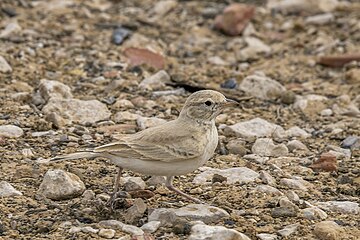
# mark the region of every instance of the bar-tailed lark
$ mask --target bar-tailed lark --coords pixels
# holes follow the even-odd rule
[[[119,141],[94,148],[89,150],[56,157],[51,159],[51,161],[69,160],[84,158],[90,159],[98,157],[107,158],[118,167],[118,173],[115,182],[114,191],[109,202],[112,203],[116,198],[116,194],[119,189],[119,182],[122,170],[127,169],[141,174],[162,176],[166,176],[166,187],[180,195],[197,203],[201,201],[179,190],[172,185],[172,181],[174,176],[187,174],[197,169],[213,156],[218,143],[218,133],[215,124],[215,118],[226,107],[236,105],[235,101],[227,99],[224,95],[218,92],[210,90],[203,90],[191,94],[186,101],[182,109],[178,118],[158,126],[152,127],[131,135],[124,135]]]

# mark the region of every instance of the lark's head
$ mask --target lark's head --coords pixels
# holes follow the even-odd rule
[[[201,90],[190,95],[186,101],[184,106],[180,114],[180,117],[185,117],[199,121],[207,122],[215,119],[221,112],[225,108],[229,106],[233,106],[237,104],[237,102],[233,100],[228,99],[222,94],[216,91],[210,90]]]

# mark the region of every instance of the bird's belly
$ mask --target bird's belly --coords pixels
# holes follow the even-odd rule
[[[139,173],[146,175],[165,176],[172,176],[183,175],[192,172],[198,168],[198,161],[201,159],[192,159],[181,161],[172,162],[152,161],[147,161],[136,159],[130,159],[120,158],[122,159],[116,158],[118,159],[111,159],[112,163],[122,168],[130,170],[134,172]]]

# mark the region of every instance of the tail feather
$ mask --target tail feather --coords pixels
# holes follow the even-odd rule
[[[69,154],[58,156],[55,157],[50,159],[50,162],[60,161],[71,160],[86,158],[89,159],[95,158],[99,156],[99,154],[94,152],[89,151],[83,152],[77,152]]]

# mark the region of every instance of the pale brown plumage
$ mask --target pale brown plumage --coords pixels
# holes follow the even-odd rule
[[[178,118],[177,119],[155,127],[149,128],[135,134],[122,136],[119,141],[101,146],[87,151],[70,154],[53,158],[52,161],[67,160],[86,158],[104,157],[110,159],[111,162],[119,167],[119,175],[122,169],[128,169],[140,173],[151,175],[157,175],[166,176],[167,180],[166,184],[168,188],[196,202],[200,201],[180,191],[172,186],[172,182],[173,176],[186,174],[195,170],[206,162],[213,154],[216,148],[218,141],[217,130],[215,126],[215,118],[227,105],[233,105],[233,101],[228,100],[219,92],[208,90],[203,90],[192,94],[187,100]],[[118,191],[118,180],[120,176],[118,175],[115,185],[115,191]]]

